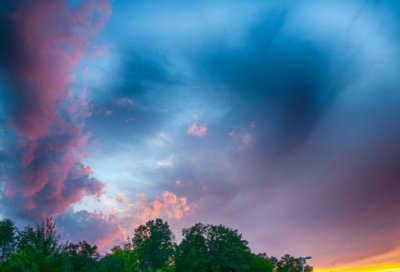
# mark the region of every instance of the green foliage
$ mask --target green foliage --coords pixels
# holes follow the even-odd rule
[[[4,262],[8,260],[10,258],[11,254],[12,253],[16,243],[17,234],[18,230],[13,221],[7,218],[0,221],[0,262]]]
[[[55,232],[56,225],[52,218],[46,220],[46,226],[43,222],[42,225],[36,224],[35,228],[28,226],[24,230],[19,232],[18,243],[17,242],[16,252],[12,254],[8,263],[10,272],[24,271],[27,272],[54,272],[71,271],[71,266],[67,254],[64,253],[64,245],[58,244],[60,237]]]
[[[253,262],[253,266],[252,271],[255,272],[272,272],[275,266],[272,261],[268,259],[267,255],[265,253],[263,254],[253,255],[254,259]]]
[[[135,271],[137,270],[127,270],[126,271],[124,262],[120,260],[117,256],[110,254],[108,254],[100,260],[98,266],[98,271],[101,272],[110,272],[108,271],[117,272]]]
[[[8,262],[0,262],[0,272],[9,272],[9,269]]]
[[[196,223],[193,227],[186,229],[182,230],[183,239],[177,249],[175,256],[175,262],[177,272],[182,271],[192,272],[191,271],[205,272],[209,270],[208,264],[209,260],[209,255],[206,238],[207,232],[207,226],[200,223]]]
[[[164,263],[163,267],[160,269],[156,269],[155,271],[150,269],[150,272],[175,272],[174,258],[173,257],[168,260],[168,261]]]
[[[78,244],[69,243],[65,248],[65,252],[67,253],[72,266],[74,271],[83,271],[92,270],[96,268],[97,264],[97,260],[100,260],[100,255],[97,250],[97,245],[92,246],[85,241],[79,241]]]
[[[35,228],[28,226],[22,231],[18,231],[13,221],[6,219],[0,221],[0,272],[141,272],[280,272],[301,272],[301,260],[288,254],[283,256],[279,261],[274,257],[268,257],[265,253],[256,255],[251,252],[247,242],[237,230],[230,229],[222,225],[205,225],[198,223],[193,226],[182,231],[183,237],[182,242],[178,245],[174,244],[174,236],[167,223],[160,219],[151,220],[135,229],[135,233],[132,239],[128,238],[121,246],[115,246],[110,253],[101,258],[96,245],[91,245],[85,241],[63,245],[59,243],[60,236],[55,234],[56,225],[51,217],[45,224],[36,224]],[[304,259],[304,272],[312,272],[313,268],[306,264]]]
[[[124,271],[130,272],[139,271],[138,263],[139,259],[137,253],[128,237],[127,241],[121,246],[116,246],[111,249],[112,254],[107,254],[100,262],[100,271],[105,271],[126,272]]]
[[[281,258],[277,264],[277,272],[300,272],[302,271],[301,266],[301,262],[300,258],[295,258],[292,256],[288,254],[287,254],[282,257]],[[307,272],[312,272],[313,268],[306,264],[306,260],[304,260],[304,271]]]
[[[178,247],[175,256],[176,272],[200,272],[251,271],[253,265],[252,262],[253,258],[247,241],[243,239],[241,234],[238,234],[237,230],[233,230],[221,225],[217,226],[213,225],[205,225],[198,223],[194,226],[187,229],[183,229],[182,233],[184,238]]]
[[[142,225],[135,229],[135,233],[132,242],[133,247],[136,251],[138,256],[140,269],[145,272],[150,271],[155,271],[163,268],[165,264],[172,256],[174,252],[173,242],[175,238],[167,222],[164,223],[162,219],[156,219],[156,221],[152,220],[148,221],[146,225]]]

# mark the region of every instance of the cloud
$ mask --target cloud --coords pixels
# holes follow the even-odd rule
[[[8,120],[7,129],[16,134],[7,133],[5,140],[5,152],[12,154],[13,160],[6,182],[5,197],[1,199],[8,207],[8,213],[18,210],[20,216],[25,218],[42,217],[59,214],[72,204],[78,202],[85,196],[99,196],[105,184],[91,177],[91,169],[80,162],[85,155],[84,149],[91,133],[83,133],[84,119],[90,115],[85,91],[80,95],[74,96],[71,89],[71,81],[74,70],[81,60],[89,47],[90,40],[99,35],[99,29],[103,26],[111,12],[106,2],[102,2],[102,6],[90,1],[74,6],[67,6],[66,2],[61,0],[51,1],[33,1],[17,1],[5,8],[0,19],[0,35],[2,42],[0,46],[0,69],[3,75],[0,79],[4,87],[1,95],[8,101],[4,105],[4,113]]]
[[[123,196],[117,196],[115,199],[118,203],[123,204],[125,204],[126,206],[127,202]]]
[[[172,164],[170,161],[159,161],[161,162],[156,162],[156,165],[159,166],[168,166]]]
[[[144,207],[144,210],[138,214],[139,222],[141,224],[143,224],[150,219],[155,217],[159,215],[161,209],[165,210],[169,218],[181,219],[184,213],[192,209],[187,203],[187,198],[185,197],[179,198],[174,194],[168,191],[164,191],[161,197],[158,197],[152,202],[147,206],[146,205],[145,194],[141,195],[142,207]]]
[[[96,59],[102,56],[110,54],[109,53],[109,49],[104,45],[100,45],[102,46],[97,47],[93,52],[92,54],[94,59]]]
[[[61,236],[66,239],[74,243],[85,240],[89,243],[97,245],[103,253],[107,252],[112,247],[121,243],[126,239],[126,230],[118,225],[118,219],[114,216],[99,212],[81,211],[76,212],[68,211],[59,215],[55,220],[58,227],[62,227],[62,231]]]
[[[193,203],[187,203],[187,197],[178,198],[173,192],[164,191],[161,196],[157,196],[155,200],[147,204],[146,197],[143,193],[139,195],[139,202],[131,203],[121,196],[118,196],[114,199],[120,204],[126,207],[122,210],[117,210],[113,209],[109,212],[85,211],[80,211],[76,212],[69,210],[62,213],[56,218],[58,228],[62,231],[61,235],[63,239],[68,239],[74,243],[85,240],[90,243],[95,244],[99,247],[101,252],[106,253],[109,249],[125,240],[127,235],[133,235],[133,231],[135,227],[157,217],[162,217],[164,211],[168,218],[181,219],[188,212],[194,209],[197,205]]]
[[[187,134],[194,135],[199,137],[203,137],[206,133],[207,129],[206,124],[201,124],[199,129],[198,125],[197,127],[197,122],[194,122],[193,125],[189,126],[188,131],[187,129]]]
[[[252,139],[250,134],[246,133],[243,137],[243,141],[242,141],[244,145],[244,147],[246,147],[250,144],[251,140]]]
[[[159,130],[165,120],[162,110],[166,102],[160,101],[162,96],[157,94],[153,96],[154,90],[162,89],[166,90],[181,84],[174,74],[169,69],[170,65],[164,56],[132,49],[117,50],[116,61],[116,68],[108,70],[108,67],[100,70],[101,77],[105,79],[104,83],[92,87],[92,92],[88,93],[88,97],[90,101],[89,105],[93,112],[99,112],[103,114],[94,114],[85,120],[85,130],[94,131],[96,135],[102,143],[118,142],[141,145],[139,141],[148,135],[155,133],[159,133]],[[103,146],[102,151],[114,153],[123,146],[112,146]],[[105,119],[104,116],[108,110],[110,113]],[[127,48],[124,44],[121,48]],[[154,105],[158,103],[161,105]]]
[[[115,101],[114,100],[114,104],[119,105],[127,104],[131,106],[135,106],[135,105],[132,100],[126,97],[123,97],[119,99]]]

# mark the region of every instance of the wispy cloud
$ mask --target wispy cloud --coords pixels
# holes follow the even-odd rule
[[[130,99],[126,97],[123,97],[115,101],[114,102],[115,105],[121,106],[125,104],[129,105],[133,107],[135,106],[134,102]]]

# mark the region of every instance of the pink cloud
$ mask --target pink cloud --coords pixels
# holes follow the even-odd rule
[[[190,125],[187,131],[187,134],[194,135],[200,137],[204,136],[206,133],[207,129],[206,124],[204,124],[200,125],[200,128],[198,127],[196,121],[191,127]]]
[[[146,197],[144,193],[141,193],[139,196],[140,203],[140,207],[143,208],[145,208],[146,204]]]
[[[91,177],[91,169],[82,165],[80,161],[86,155],[84,149],[90,134],[83,134],[84,119],[90,115],[85,90],[77,97],[73,96],[70,86],[76,68],[86,53],[91,39],[98,35],[99,27],[105,23],[111,11],[106,0],[98,5],[91,1],[74,8],[67,7],[67,2],[62,0],[51,1],[25,1],[9,20],[14,26],[16,36],[19,37],[17,54],[10,56],[9,71],[19,86],[11,86],[10,90],[14,96],[12,111],[9,115],[11,129],[15,129],[20,137],[17,150],[21,155],[19,174],[8,181],[6,188],[9,197],[14,197],[12,192],[20,192],[23,199],[17,201],[31,212],[36,212],[42,216],[55,215],[67,209],[70,205],[79,201],[85,196],[100,196],[104,187],[103,183]]]
[[[255,121],[253,121],[251,125],[252,128],[255,128],[257,125],[256,126]]]
[[[173,218],[180,219],[183,217],[183,213],[188,211],[192,208],[186,203],[187,201],[186,197],[179,198],[174,194],[172,192],[164,191],[161,197],[157,197],[155,201],[151,202],[148,206],[146,206],[145,195],[141,194],[142,207],[145,207],[143,211],[138,215],[139,223],[142,224],[149,220],[150,218],[154,218],[159,215],[161,209],[165,210],[169,218]]]
[[[192,203],[188,204],[186,196],[180,198],[171,192],[165,191],[159,196],[155,200],[147,205],[145,193],[139,195],[139,202],[133,204],[129,203],[121,196],[116,196],[115,200],[121,204],[123,204],[128,208],[118,211],[113,207],[111,207],[111,212],[84,211],[74,212],[69,211],[61,214],[56,220],[63,226],[62,233],[64,230],[70,234],[68,238],[74,242],[84,239],[93,244],[96,244],[105,254],[106,250],[117,244],[120,244],[125,238],[128,231],[133,231],[133,228],[139,224],[143,224],[149,220],[160,216],[160,212],[165,212],[169,218],[181,219],[188,211],[195,209],[198,205]]]
[[[127,202],[124,197],[120,196],[117,196],[115,199],[118,203],[126,205],[127,203]]]
[[[197,116],[199,115],[193,114],[192,114],[194,119],[198,120],[199,117]]]
[[[122,228],[117,224],[115,224],[115,229],[113,232],[109,232],[107,236],[103,238],[99,238],[95,240],[94,244],[95,244],[100,248],[105,248],[107,249],[113,246],[115,246],[115,242],[118,241],[125,240],[126,232],[126,230]]]
[[[233,129],[231,133],[229,133],[230,136],[234,136],[235,135],[235,131]]]

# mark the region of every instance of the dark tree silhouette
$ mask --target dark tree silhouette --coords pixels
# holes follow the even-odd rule
[[[120,272],[131,271],[129,272],[139,271],[138,262],[138,257],[135,250],[133,248],[133,244],[128,236],[126,243],[125,241],[121,246],[115,246],[111,250],[111,254],[107,254],[105,257],[100,260],[99,271],[102,272],[106,272],[111,271],[116,272]]]
[[[70,271],[71,267],[67,256],[64,252],[65,245],[59,244],[60,236],[56,234],[56,225],[52,218],[46,220],[46,226],[43,222],[41,225],[37,224],[35,228],[29,226],[19,232],[18,242],[16,249],[16,254],[12,254],[9,263],[10,271],[27,271],[25,272],[34,271],[48,272],[59,271]]]
[[[252,271],[255,272],[272,272],[275,267],[274,263],[269,259],[265,252],[262,254],[252,255],[254,256],[254,260]],[[276,260],[276,258],[272,257],[273,258]]]
[[[97,245],[92,246],[85,241],[80,241],[76,244],[70,243],[65,247],[65,251],[68,255],[72,266],[74,271],[81,271],[95,268],[97,262],[100,258],[100,254],[97,250]]]
[[[16,244],[17,234],[18,230],[13,221],[7,218],[6,218],[1,221],[0,222],[0,262],[4,262],[8,260],[10,256],[13,251]]]
[[[167,222],[165,222],[161,219],[156,219],[156,221],[152,220],[148,221],[145,225],[141,225],[135,229],[135,233],[132,239],[133,248],[136,249],[139,260],[139,266],[142,271],[155,271],[162,268],[172,257],[174,252],[174,245],[173,243],[175,238]]]
[[[277,263],[277,272],[301,272],[301,262],[300,258],[296,258],[288,254],[285,254]],[[306,260],[304,260],[304,271],[307,272],[312,272],[313,268],[306,264]]]
[[[13,221],[6,219],[0,221],[0,251],[1,255],[0,272],[124,272],[273,272],[301,272],[301,260],[288,254],[279,259],[272,257],[268,257],[266,253],[259,254],[251,253],[248,243],[237,231],[221,225],[206,225],[198,223],[191,227],[182,230],[183,238],[179,245],[174,244],[174,236],[167,222],[160,219],[151,220],[135,229],[134,238],[129,238],[122,245],[113,247],[110,252],[101,258],[97,246],[80,240],[77,244],[67,242],[66,246],[60,243],[60,236],[56,234],[56,225],[51,217],[46,222],[34,227],[25,227],[22,231],[18,231]],[[305,263],[305,272],[312,272],[313,268]]]
[[[230,229],[221,225],[217,226],[213,225],[204,225],[198,222],[195,226],[181,231],[184,237],[181,243],[177,248],[175,256],[176,272],[196,271],[209,272],[226,272],[224,271],[240,272],[251,271],[253,264],[253,258],[247,241],[243,239],[241,234],[236,230]]]

